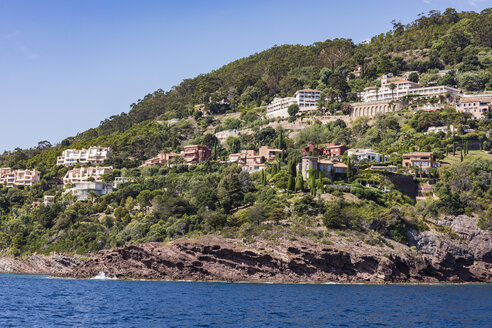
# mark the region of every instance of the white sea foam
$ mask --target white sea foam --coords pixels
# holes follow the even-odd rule
[[[92,280],[118,280],[118,278],[114,277],[107,277],[105,273],[101,271],[95,277],[89,278]]]

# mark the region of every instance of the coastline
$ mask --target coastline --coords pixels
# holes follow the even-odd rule
[[[192,240],[184,238],[167,243],[150,242],[113,249],[106,249],[87,256],[69,256],[61,254],[48,255],[34,255],[25,259],[0,257],[0,272],[18,274],[35,274],[48,275],[52,278],[85,279],[93,278],[103,280],[115,279],[130,281],[162,281],[283,284],[353,284],[376,285],[396,284],[409,285],[432,285],[483,284],[492,283],[492,265],[488,258],[470,260],[470,256],[461,257],[461,250],[435,248],[435,253],[423,254],[395,242],[389,246],[370,246],[356,242],[349,245],[343,244],[341,240],[333,245],[320,244],[307,239],[294,241],[280,240],[276,244],[261,239],[245,245],[242,240],[228,239],[214,235],[207,235]]]
[[[211,283],[234,284],[258,284],[281,285],[348,285],[379,286],[390,285],[413,286],[451,286],[474,285],[488,285],[492,284],[492,281],[486,282],[449,282],[445,281],[439,282],[370,282],[364,281],[358,282],[354,281],[350,282],[323,282],[301,281],[297,282],[285,281],[246,281],[248,280],[238,281],[210,280],[183,280],[161,279],[127,279],[123,278],[111,279],[112,278],[106,279],[82,278],[70,276],[53,276],[48,274],[38,273],[6,272],[0,272],[0,275],[14,275],[37,276],[43,276],[47,279],[74,280],[84,280],[107,281],[134,282],[168,282],[191,283]]]

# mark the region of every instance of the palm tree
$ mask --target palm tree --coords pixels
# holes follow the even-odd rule
[[[394,98],[394,89],[396,89],[396,85],[393,83],[392,82],[389,86],[389,88],[391,91],[392,97],[392,101]]]

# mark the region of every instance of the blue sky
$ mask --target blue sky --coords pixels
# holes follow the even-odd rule
[[[407,24],[420,13],[435,9],[442,11],[449,7],[478,12],[491,5],[489,0],[425,0],[295,1],[288,0],[260,1],[130,1],[90,0],[78,1],[0,0],[0,152],[18,147],[33,147],[41,140],[48,140],[54,143],[92,127],[111,115],[127,112],[130,104],[159,88],[167,90],[184,79],[208,72],[236,59],[267,49],[276,44],[308,44],[338,37],[350,38],[359,42],[390,29],[393,18]]]

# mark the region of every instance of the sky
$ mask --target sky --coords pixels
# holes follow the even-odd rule
[[[415,20],[420,13],[452,7],[460,11],[480,11],[492,5],[492,0],[347,0],[311,0],[295,1],[287,0],[209,1],[91,0],[78,1],[62,0],[0,0],[0,151],[34,147],[42,140],[47,140],[54,144],[89,128],[98,126],[101,121],[113,115],[128,111],[131,104],[158,89],[168,90],[183,80],[218,68],[232,61],[281,44],[308,44],[335,38],[349,38],[358,43],[391,29],[391,21],[395,19],[405,24]]]

